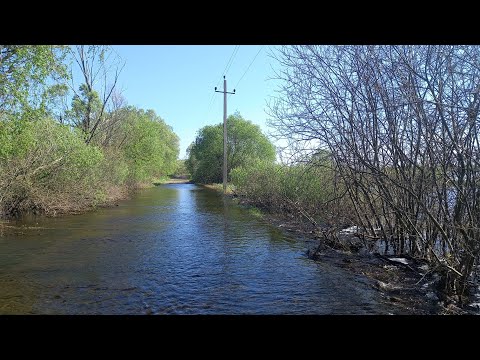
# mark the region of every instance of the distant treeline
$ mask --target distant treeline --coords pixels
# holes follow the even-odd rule
[[[238,112],[227,117],[227,167],[228,181],[230,181],[230,176],[231,170],[241,166],[249,166],[254,162],[261,159],[272,164],[275,160],[275,147],[271,142],[262,132],[259,126],[245,119]],[[188,158],[185,162],[187,169],[190,173],[193,181],[201,183],[219,183],[223,181],[222,168],[223,170],[223,124],[205,126],[198,131],[195,141],[188,147],[187,152]]]
[[[0,216],[15,216],[30,211],[49,214],[81,211],[88,208],[108,203],[127,196],[129,192],[157,178],[175,172],[179,150],[179,139],[169,126],[152,110],[145,110],[130,106],[118,91],[116,85],[122,65],[108,46],[44,46],[0,45]],[[79,73],[80,79],[73,79],[71,73]]]

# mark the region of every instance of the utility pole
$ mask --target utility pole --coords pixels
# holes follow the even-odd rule
[[[225,195],[226,193],[227,179],[227,94],[235,94],[235,89],[231,92],[227,92],[227,83],[224,74],[223,79],[224,77],[224,86],[223,91],[218,91],[216,86],[215,88],[215,92],[219,92],[224,94],[224,107],[223,130],[223,151],[224,155],[223,168],[223,191]]]

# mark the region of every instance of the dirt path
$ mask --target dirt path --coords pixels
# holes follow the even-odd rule
[[[182,179],[172,178],[162,183],[165,184],[178,184],[191,183],[191,181],[187,179]]]

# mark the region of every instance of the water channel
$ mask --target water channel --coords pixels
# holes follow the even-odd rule
[[[120,202],[117,207],[100,209],[88,213],[51,218],[39,217],[14,222],[15,230],[4,231],[0,236],[0,314],[385,314],[391,311],[366,279],[326,262],[314,262],[306,256],[307,242],[287,234],[216,192],[193,184],[171,184],[143,190],[129,200]]]

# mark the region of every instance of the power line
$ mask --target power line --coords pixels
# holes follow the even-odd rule
[[[238,52],[239,48],[240,45],[236,45],[225,67],[223,72],[222,72],[216,85],[219,87],[219,84],[222,79],[222,76],[225,76],[228,71],[233,63],[233,61],[235,57]],[[213,93],[211,98],[207,107],[207,112],[205,117],[208,117],[209,114],[211,109],[214,102],[214,97],[215,93]]]
[[[216,85],[218,87],[221,80],[222,80],[222,76],[225,76],[231,65],[235,56],[239,49],[239,45],[236,45],[223,71],[220,76],[219,80],[218,80]]]
[[[258,50],[258,51],[243,74],[235,86],[236,89],[238,86],[238,85],[246,74],[257,57],[262,49],[263,49],[264,45]]]
[[[227,74],[230,68],[233,63],[236,56],[239,50],[240,45],[237,45],[236,48],[235,52],[232,58],[232,60],[228,66],[225,71],[225,74],[223,75],[227,75]]]

